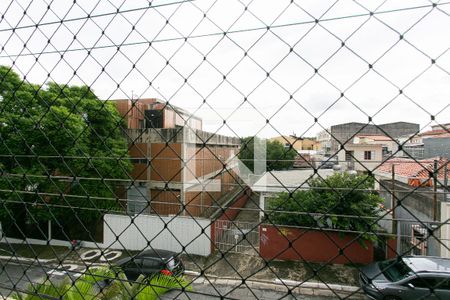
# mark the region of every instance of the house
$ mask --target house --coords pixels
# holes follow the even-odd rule
[[[120,114],[125,120],[127,127],[123,129],[129,144],[129,153],[133,168],[131,175],[133,180],[123,193],[127,201],[127,210],[129,214],[152,213],[163,215],[183,214],[196,217],[201,215],[210,207],[215,205],[215,201],[232,190],[236,185],[236,168],[226,163],[237,154],[240,144],[240,139],[202,131],[202,119],[180,108],[157,99],[147,99],[129,100],[125,99],[114,102]]]
[[[251,187],[252,192],[259,194],[260,219],[262,220],[264,216],[264,212],[266,205],[266,198],[270,198],[284,192],[292,192],[309,188],[308,180],[319,177],[324,179],[334,174],[336,171],[329,169],[320,169],[315,171],[314,169],[305,169],[301,170],[295,170],[273,171],[265,172]]]
[[[329,154],[331,151],[331,143],[332,137],[331,139],[330,129],[324,129],[317,134],[316,139],[318,143],[318,152],[323,155],[325,154]]]
[[[357,135],[381,135],[388,136],[394,139],[408,134],[415,134],[419,132],[420,128],[419,124],[404,122],[397,122],[377,125],[365,123],[350,122],[331,126],[329,133],[331,137],[331,145],[330,150],[332,154],[336,153],[339,151],[342,144],[346,144],[352,140]]]
[[[383,144],[357,143],[349,143],[344,146],[344,149],[338,152],[338,162],[341,166],[343,170],[352,170],[362,172],[371,171],[377,168],[383,159]]]
[[[437,157],[430,159],[417,160],[405,158],[394,158],[387,160],[374,172],[376,180],[376,187],[384,201],[385,212],[380,223],[387,231],[397,234],[397,249],[398,254],[443,255],[446,246],[440,241],[450,241],[450,232],[446,233],[438,229],[448,223],[447,209],[441,209],[448,204],[448,184],[450,163],[448,159]]]
[[[419,159],[431,158],[438,156],[442,156],[450,158],[450,123],[439,125],[433,125],[430,130],[417,134],[404,136],[397,139],[402,148],[395,156]]]
[[[383,157],[390,155],[398,149],[398,142],[394,139],[385,135],[357,135],[353,140],[354,145],[355,144],[378,144],[382,145],[382,153]]]
[[[268,139],[268,141],[277,141],[281,143],[287,148],[289,148],[292,144],[293,150],[294,148],[297,152],[318,150],[318,143],[314,137],[297,137],[293,135],[289,135],[291,136],[279,136]]]

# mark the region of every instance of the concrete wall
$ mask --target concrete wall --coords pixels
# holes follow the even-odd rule
[[[415,188],[403,183],[396,181],[394,187],[394,194],[402,204],[397,206],[395,212],[399,225],[400,233],[405,241],[411,238],[411,226],[415,225],[426,226],[430,226],[433,221],[433,203],[434,199],[433,190],[427,187]],[[380,195],[384,200],[384,206],[388,209],[392,208],[391,198],[392,196],[392,183],[388,180],[382,180],[380,186]],[[441,256],[441,244],[439,240],[431,236],[427,237],[427,255]],[[441,203],[444,203],[443,199],[443,194],[438,193],[436,196],[437,200],[438,215],[436,221],[439,222],[441,218]],[[439,236],[439,231],[436,231],[436,236]]]
[[[444,138],[427,138],[423,140],[424,144],[424,158],[426,158],[439,157],[437,156],[444,157],[450,159],[450,137],[446,137]]]
[[[348,264],[355,263],[367,264],[373,262],[374,250],[372,243],[366,242],[367,248],[364,248],[356,239],[357,235],[351,234],[347,234],[341,238],[338,232],[330,231],[324,231],[286,227],[277,227],[270,225],[260,225],[260,256],[268,260],[276,259],[281,260],[296,260],[323,263]]]
[[[420,131],[420,126],[418,124],[403,122],[390,123],[388,124],[374,125],[365,123],[361,123],[351,122],[353,123],[348,123],[331,126],[332,142],[332,152],[336,152],[340,147],[339,142],[344,143],[348,140],[353,136],[360,134],[371,134],[384,135],[386,134],[391,137],[394,138],[410,134],[414,134]]]
[[[210,239],[211,235],[210,221],[205,219],[183,217],[177,216],[176,218],[168,217],[161,217],[149,215],[140,215],[136,217],[108,214],[104,216],[105,227],[104,234],[104,247],[112,249],[124,249],[141,251],[149,247],[148,241],[152,248],[181,252],[184,246],[186,253],[207,256],[211,253]]]

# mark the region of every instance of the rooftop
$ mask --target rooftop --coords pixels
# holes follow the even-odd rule
[[[334,171],[331,169],[319,169],[315,175],[314,169],[306,169],[302,170],[294,170],[276,171],[272,171],[264,173],[262,177],[251,187],[254,192],[266,192],[271,193],[288,192],[298,190],[309,187],[307,181],[312,178],[316,178],[319,176],[325,178],[334,174]]]
[[[376,171],[376,174],[380,175],[385,174],[392,174],[392,165],[395,165],[395,174],[402,177],[410,178],[425,179],[433,178],[434,162],[437,161],[438,169],[438,178],[443,179],[444,175],[445,164],[447,164],[449,171],[450,169],[450,163],[448,159],[443,158],[439,157],[434,158],[417,160],[406,158],[393,158],[386,161],[380,165]]]
[[[389,137],[384,135],[374,135],[365,134],[361,135],[357,135],[356,137],[361,138],[366,138],[371,139],[375,141],[392,141],[392,138]]]

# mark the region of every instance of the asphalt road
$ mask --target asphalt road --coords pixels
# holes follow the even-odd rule
[[[7,262],[0,259],[0,295],[4,298],[11,296],[12,291],[18,291],[25,290],[31,282],[41,282],[48,274],[53,281],[61,280],[66,276],[76,276],[85,270],[83,266],[73,264],[64,266],[68,271],[54,269],[58,266],[52,263],[40,264],[28,262]],[[274,299],[310,299],[318,300],[331,298],[325,297],[298,295],[287,295],[281,292],[243,287],[235,287],[223,285],[213,285],[206,283],[192,283],[193,292],[187,293],[183,293],[174,290],[164,295],[163,299],[193,299],[197,300],[216,299],[259,299],[263,300]]]

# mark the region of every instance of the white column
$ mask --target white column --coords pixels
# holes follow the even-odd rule
[[[260,213],[259,211],[260,219],[260,223],[263,220],[265,212],[265,197],[263,193],[261,192],[259,197],[259,201]]]

